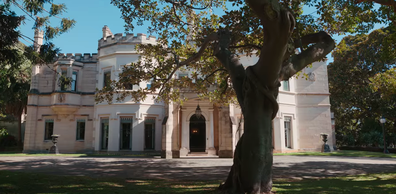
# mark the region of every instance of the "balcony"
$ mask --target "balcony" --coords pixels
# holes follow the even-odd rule
[[[81,95],[79,94],[62,92],[52,93],[51,96],[51,107],[53,111],[57,114],[67,115],[72,114],[78,110],[81,106]]]

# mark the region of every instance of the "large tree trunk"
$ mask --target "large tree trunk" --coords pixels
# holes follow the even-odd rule
[[[278,88],[276,87],[269,88],[261,85],[250,66],[246,71],[246,78],[243,85],[244,101],[243,108],[244,122],[244,133],[237,145],[234,156],[234,163],[225,184],[220,187],[220,189],[228,193],[270,193],[272,186],[272,165],[273,161],[272,152],[272,126],[271,122],[278,109],[276,101],[276,97],[278,93]]]
[[[244,117],[244,133],[237,145],[234,155],[234,163],[227,178],[226,182],[218,188],[225,193],[247,193],[251,194],[262,193],[271,193],[272,185],[272,165],[273,161],[272,152],[272,120],[275,116],[278,110],[278,104],[276,100],[279,90],[280,80],[287,80],[297,72],[303,69],[309,64],[324,58],[335,46],[335,42],[327,33],[323,32],[307,35],[301,38],[302,43],[299,47],[310,45],[307,49],[296,55],[290,56],[295,50],[287,50],[291,35],[295,25],[295,21],[290,12],[280,7],[279,2],[275,0],[245,0],[248,4],[259,17],[263,26],[264,43],[261,49],[258,62],[253,66],[249,67],[245,70],[238,58],[228,50],[231,40],[231,33],[226,30],[222,30],[218,32],[217,36],[219,47],[215,55],[218,59],[228,71]]]

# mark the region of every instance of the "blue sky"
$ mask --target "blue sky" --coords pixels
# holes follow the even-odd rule
[[[98,40],[102,37],[102,29],[104,25],[107,25],[113,33],[124,33],[124,22],[121,18],[121,13],[118,8],[110,4],[110,0],[66,0],[67,12],[61,17],[68,17],[76,20],[77,22],[74,28],[67,33],[61,35],[53,40],[54,44],[61,49],[61,53],[97,53]],[[34,32],[32,28],[34,23],[31,18],[27,17],[24,24],[20,29],[23,35],[33,38]],[[137,26],[133,33],[146,33],[146,28],[143,26]],[[56,25],[60,23],[59,19],[55,18],[51,21],[52,25]],[[20,40],[27,45],[32,45],[31,41]],[[340,36],[335,36],[334,39],[338,42],[343,38]],[[54,0],[54,3],[64,3],[64,0]],[[307,9],[306,12],[311,13],[316,10],[311,9]],[[23,13],[20,10],[14,9],[19,14]],[[332,60],[331,55],[328,55],[330,63]]]

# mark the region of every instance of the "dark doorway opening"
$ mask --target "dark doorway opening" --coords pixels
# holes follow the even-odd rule
[[[206,146],[206,128],[205,119],[202,115],[200,116],[199,117],[194,114],[190,119],[190,151],[193,152],[205,152]]]
[[[107,119],[101,119],[101,138],[100,149],[103,150],[107,150],[108,148],[108,144],[109,128],[109,119],[105,118]]]
[[[132,142],[132,122],[125,119],[126,120],[121,120],[120,141],[120,149],[125,150],[131,150],[132,146],[131,144]]]
[[[145,145],[145,150],[154,150],[155,148],[155,118],[149,118],[145,119],[144,127]]]

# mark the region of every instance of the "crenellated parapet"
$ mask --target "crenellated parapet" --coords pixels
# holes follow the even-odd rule
[[[54,61],[68,60],[72,60],[80,62],[97,62],[97,60],[98,54],[96,53],[83,53],[85,54],[77,53],[74,54],[72,53],[63,54],[65,53],[59,53],[57,57],[54,58]]]
[[[156,37],[154,36],[148,36],[145,34],[141,33],[137,33],[137,37],[136,35],[135,37],[133,33],[127,33],[125,36],[121,33],[116,33],[118,34],[108,36],[103,38],[99,40],[98,48],[100,49],[100,48],[114,45],[119,44],[156,44],[157,42]]]

